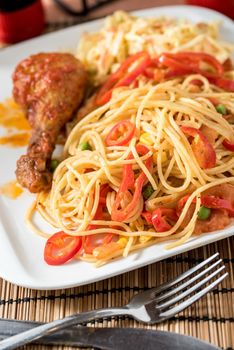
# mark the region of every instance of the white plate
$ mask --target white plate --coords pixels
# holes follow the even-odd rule
[[[202,235],[198,237],[193,237],[190,241],[179,247],[168,251],[164,249],[165,243],[153,246],[132,254],[126,258],[119,259],[97,269],[90,264],[78,260],[61,266],[53,267],[47,265],[43,259],[44,239],[33,234],[25,225],[24,218],[26,210],[33,199],[32,195],[25,193],[15,201],[0,196],[0,277],[18,285],[38,289],[52,289],[65,288],[82,285],[117,275],[189,250],[232,235],[234,231],[233,226],[221,231]],[[52,51],[75,48],[83,31],[95,31],[102,25],[103,19],[76,26],[37,38],[0,51],[0,100],[11,96],[12,85],[11,80],[11,75],[17,63],[28,55],[42,51]],[[196,22],[214,20],[219,20],[223,21],[221,35],[225,40],[232,41],[234,29],[234,24],[230,19],[216,12],[203,8],[188,6],[173,6],[150,9],[136,12],[139,16],[158,16],[163,15],[180,18],[186,18]],[[14,178],[15,163],[17,158],[24,153],[24,149],[12,149],[4,147],[0,147],[1,168],[0,173],[0,185]]]

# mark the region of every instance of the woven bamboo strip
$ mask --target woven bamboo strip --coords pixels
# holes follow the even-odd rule
[[[116,277],[85,286],[65,290],[49,291],[36,291],[16,286],[0,279],[0,317],[24,320],[33,320],[46,322],[75,313],[97,308],[124,305],[135,294],[139,291],[156,286],[175,277],[214,253],[218,251],[224,260],[229,276],[214,291],[203,298],[191,307],[172,319],[163,323],[151,326],[141,324],[128,318],[122,318],[95,322],[89,325],[93,327],[127,327],[153,329],[157,329],[191,335],[212,343],[225,349],[234,349],[234,334],[233,330],[234,318],[234,285],[233,276],[234,264],[233,257],[234,237],[233,237],[180,255]],[[69,350],[69,347],[47,347],[30,345],[29,349],[58,349]]]

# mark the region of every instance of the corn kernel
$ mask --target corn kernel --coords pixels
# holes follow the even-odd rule
[[[140,244],[141,243],[145,243],[152,239],[152,236],[149,236],[143,235],[139,237]]]
[[[167,154],[166,151],[162,151],[161,156],[161,162],[164,163],[168,160]],[[155,152],[153,155],[153,162],[156,163],[157,163],[158,153],[159,152]]]
[[[124,248],[127,244],[128,241],[126,237],[122,237],[116,242],[122,247],[120,248]]]
[[[150,146],[152,146],[154,143],[152,139],[150,134],[148,133],[143,133],[140,137],[140,142],[143,144]]]

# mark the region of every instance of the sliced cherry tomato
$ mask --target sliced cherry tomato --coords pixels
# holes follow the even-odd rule
[[[47,240],[44,251],[44,260],[50,265],[59,265],[63,264],[74,257],[74,255],[78,253],[81,248],[82,244],[82,239],[78,236],[72,236],[67,234],[62,231],[61,231],[54,234]]]
[[[113,89],[117,87],[125,86],[129,86],[138,76],[144,72],[147,67],[151,65],[151,58],[147,52],[139,52],[131,56],[130,56],[124,61],[116,72],[110,75],[106,82],[103,85],[97,94],[95,102],[99,106],[103,105],[109,101],[111,97]],[[137,63],[130,72],[129,69],[136,61]]]
[[[123,146],[129,143],[129,142],[132,138],[135,132],[135,126],[132,122],[128,120],[124,120],[119,122],[113,127],[109,133],[106,138],[106,142],[107,146]]]
[[[162,207],[155,209],[152,213],[152,214],[148,212],[145,212],[142,214],[143,216],[149,224],[153,224],[154,228],[155,228],[156,232],[164,232],[170,230],[172,226],[171,225],[167,220],[173,221],[176,222],[178,218],[177,214],[175,209],[174,209]]]
[[[230,200],[224,199],[217,197],[209,195],[202,195],[201,198],[201,204],[208,208],[221,209],[226,209],[228,212],[230,216],[234,216],[234,207],[231,202]]]
[[[84,241],[84,249],[85,253],[90,254],[92,254],[94,249],[100,245],[104,245],[110,242],[111,242],[112,238],[113,238],[113,234],[109,234],[103,233],[105,234],[99,234],[89,235],[85,236]],[[103,218],[103,208],[105,205],[106,199],[106,195],[109,191],[109,189],[110,189],[108,184],[101,186],[99,204],[96,213],[94,217],[94,220],[102,220]],[[86,230],[93,230],[101,227],[97,225],[89,225]]]
[[[107,244],[111,242],[114,235],[112,234],[101,233],[101,234],[88,235],[84,237],[84,249],[85,253],[90,254],[92,254],[94,249],[99,246]],[[97,208],[97,210],[94,217],[94,220],[105,220],[104,214],[103,210],[106,205],[106,198],[107,194],[110,190],[110,186],[107,184],[103,184],[105,185],[101,185],[100,191],[99,204]],[[86,230],[93,230],[99,228],[101,228],[101,226],[97,225],[89,225]]]
[[[181,129],[185,134],[194,138],[191,145],[194,154],[201,168],[206,169],[208,169],[214,167],[216,163],[216,153],[213,147],[208,140],[200,130],[195,128],[191,127],[182,126]]]
[[[222,144],[223,144],[224,147],[229,150],[233,152],[234,152],[234,143],[232,143],[226,139],[225,139]]]
[[[118,192],[114,203],[112,209],[111,216],[112,220],[121,222],[125,220],[130,217],[136,205],[140,199],[142,194],[142,188],[146,179],[146,176],[142,171],[136,180],[134,178],[134,174],[131,163],[124,166],[123,173],[123,178]],[[133,197],[130,203],[124,208],[119,208],[120,204],[126,193],[129,189],[133,191]],[[147,154],[150,150],[145,146],[140,144],[136,146],[136,150],[138,154],[143,155]],[[145,162],[147,169],[151,168],[152,161],[152,157],[149,157]],[[133,155],[131,153],[127,159],[133,159]]]

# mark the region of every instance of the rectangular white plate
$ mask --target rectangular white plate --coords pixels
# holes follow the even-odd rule
[[[57,267],[48,266],[43,259],[43,251],[45,240],[31,232],[24,223],[25,212],[33,199],[33,195],[25,193],[16,200],[11,200],[1,196],[0,201],[0,277],[18,285],[36,289],[52,289],[65,288],[87,284],[135,269],[140,267],[221,239],[232,235],[234,231],[233,226],[221,231],[202,235],[198,237],[194,237],[184,245],[168,251],[164,249],[165,244],[159,244],[135,253],[125,258],[114,261],[100,268],[96,268],[90,264],[80,261],[76,261]],[[12,83],[11,75],[17,63],[22,59],[33,53],[63,50],[68,49],[75,49],[81,35],[85,31],[95,31],[99,29],[104,20],[98,20],[92,22],[76,26],[37,38],[0,51],[0,100],[11,96]],[[203,8],[187,6],[172,6],[151,9],[135,12],[140,16],[167,16],[181,18],[186,18],[195,22],[218,20],[222,20],[221,36],[228,41],[233,41],[234,25],[230,19],[216,12]],[[1,168],[0,173],[0,185],[14,179],[15,164],[18,157],[25,152],[25,148],[15,149],[0,147]]]

